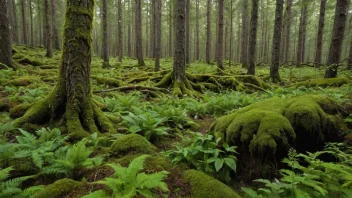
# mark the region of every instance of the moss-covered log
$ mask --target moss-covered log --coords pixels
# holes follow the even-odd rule
[[[74,139],[89,135],[89,133],[102,131],[107,132],[114,130],[111,122],[98,107],[95,103],[92,98],[90,76],[91,54],[91,35],[93,15],[94,5],[94,0],[81,0],[83,1],[68,0],[67,2],[65,27],[64,32],[63,54],[61,60],[58,82],[54,89],[45,99],[34,104],[29,108],[24,116],[15,121],[15,125],[21,125],[25,123],[42,123],[54,120],[63,117],[68,131]]]
[[[342,77],[338,77],[340,78],[334,78],[320,79],[316,79],[308,80],[296,83],[290,86],[291,87],[293,87],[298,88],[303,86],[306,87],[324,87],[322,88],[329,87],[339,87],[345,84],[347,84],[351,82],[348,78]]]
[[[243,159],[247,157],[254,157],[253,159],[258,161],[256,166],[259,167],[258,163],[264,163],[264,161],[270,159],[279,162],[281,158],[285,156],[290,146],[295,148],[300,152],[320,150],[326,141],[343,141],[343,135],[341,132],[345,127],[343,116],[344,112],[341,106],[332,100],[323,96],[309,95],[305,95],[289,99],[273,98],[250,105],[231,114],[218,118],[211,128],[211,132],[230,144],[238,146],[240,155],[243,160],[239,160],[239,169],[248,167],[248,162]],[[254,177],[261,177],[264,170],[258,170],[258,175],[251,175]],[[254,170],[243,169],[239,172],[246,174]]]

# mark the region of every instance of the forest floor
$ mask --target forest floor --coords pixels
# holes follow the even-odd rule
[[[217,127],[217,121],[219,117],[233,114],[248,107],[271,99],[288,101],[293,98],[309,96],[329,97],[343,110],[342,120],[340,131],[344,137],[338,141],[346,143],[328,147],[329,153],[333,147],[336,159],[337,151],[344,153],[339,155],[347,158],[347,162],[335,163],[342,170],[350,170],[352,163],[351,145],[352,141],[352,72],[340,69],[339,78],[328,81],[322,80],[326,68],[284,66],[279,69],[282,81],[279,85],[268,82],[269,66],[260,66],[256,68],[257,77],[270,86],[259,90],[251,90],[235,91],[220,87],[216,92],[203,89],[199,97],[176,97],[171,95],[171,89],[154,87],[172,69],[172,59],[161,59],[161,72],[153,73],[154,60],[146,58],[144,67],[138,67],[136,59],[124,58],[122,63],[118,63],[116,58],[110,57],[111,68],[102,69],[102,60],[94,55],[92,60],[91,75],[93,98],[112,121],[116,132],[104,134],[93,134],[82,141],[74,143],[69,140],[61,121],[54,121],[42,125],[26,124],[19,130],[11,125],[12,121],[23,115],[30,104],[45,98],[56,84],[61,53],[56,51],[53,58],[44,58],[45,50],[41,48],[33,48],[15,45],[16,52],[13,56],[15,63],[22,68],[16,71],[0,69],[0,192],[0,197],[81,197],[96,190],[103,190],[108,194],[118,195],[113,187],[106,183],[100,182],[107,178],[116,176],[116,169],[105,164],[120,164],[125,168],[135,158],[144,154],[149,154],[144,163],[144,173],[154,174],[168,172],[167,176],[161,176],[167,184],[168,192],[160,184],[155,184],[156,188],[150,191],[158,196],[179,197],[215,197],[213,193],[224,193],[220,197],[246,196],[255,198],[259,193],[264,197],[283,197],[298,193],[284,184],[294,184],[300,187],[312,197],[322,197],[332,195],[346,196],[352,194],[352,173],[343,180],[336,179],[339,190],[328,189],[320,178],[304,178],[314,183],[305,185],[303,181],[271,180],[261,182],[250,182],[257,176],[246,178],[238,171],[244,171],[243,167],[236,171],[236,166],[244,156],[237,158],[238,153],[244,153],[243,146],[235,144],[225,136],[217,136],[217,131],[209,132]],[[187,69],[188,74],[219,75],[216,65],[208,65],[201,61],[190,63]],[[270,170],[269,176],[265,178],[265,174],[260,174],[261,178],[270,179],[274,177],[287,179],[291,173],[285,172],[280,175],[279,168],[291,168],[299,178],[306,170],[301,167],[276,165],[277,170]],[[224,73],[239,76],[246,72],[239,64],[233,63],[230,68],[226,62]],[[189,171],[195,168],[214,177],[214,181],[205,174]],[[245,187],[266,187],[266,190],[255,191]],[[292,157],[294,151],[290,150],[280,160]],[[316,162],[312,157],[304,166],[308,167]],[[319,165],[318,170],[330,172]],[[333,114],[319,103],[325,112]],[[135,177],[125,183],[133,181],[138,183]],[[141,191],[135,191],[143,198]],[[143,136],[130,136],[131,133]],[[7,175],[8,166],[12,168]],[[225,138],[229,145],[223,143]],[[293,129],[297,130],[292,122]],[[207,183],[201,180],[212,181]]]

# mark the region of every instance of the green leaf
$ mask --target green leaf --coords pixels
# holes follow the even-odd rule
[[[224,161],[225,160],[219,158],[215,160],[215,168],[217,172],[223,167]]]
[[[226,165],[230,167],[230,168],[236,172],[236,161],[232,158],[227,158],[223,159],[225,160]]]

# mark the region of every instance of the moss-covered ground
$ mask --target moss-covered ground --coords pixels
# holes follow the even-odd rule
[[[299,152],[314,152],[322,149],[325,142],[336,141],[351,144],[352,102],[352,71],[341,70],[337,79],[322,80],[326,68],[302,67],[298,68],[289,66],[280,68],[281,84],[269,83],[269,66],[258,66],[256,77],[243,75],[245,71],[236,63],[219,74],[216,65],[208,65],[201,61],[193,62],[187,67],[187,83],[193,89],[188,89],[189,93],[176,90],[168,78],[172,67],[172,59],[165,58],[161,60],[161,70],[154,73],[154,63],[152,59],[145,58],[146,66],[138,67],[136,59],[124,58],[122,63],[117,62],[117,58],[110,57],[110,68],[102,69],[102,59],[94,55],[91,68],[92,90],[96,103],[113,123],[114,131],[98,135],[96,145],[90,156],[95,157],[103,156],[104,160],[94,168],[83,168],[73,171],[74,176],[52,175],[45,175],[40,168],[35,170],[12,165],[26,160],[19,158],[4,157],[7,151],[6,145],[18,143],[19,130],[10,126],[14,121],[22,116],[33,103],[42,100],[51,92],[57,81],[60,52],[55,52],[53,58],[45,58],[45,49],[15,46],[13,58],[15,63],[20,69],[16,71],[0,69],[0,170],[12,166],[20,168],[11,172],[10,178],[32,175],[36,176],[22,183],[22,189],[32,186],[47,186],[34,197],[81,197],[99,188],[111,193],[107,187],[95,182],[112,175],[113,171],[103,164],[110,163],[119,163],[123,166],[128,166],[129,162],[142,154],[152,155],[144,163],[144,172],[149,173],[167,170],[169,174],[166,180],[169,188],[168,197],[236,197],[243,194],[239,186],[252,186],[251,179],[276,176],[277,170],[283,166],[279,162],[286,156],[290,148],[294,148]],[[231,180],[223,183],[209,176],[216,177],[216,172],[208,175],[204,173],[188,169],[195,168],[186,163],[173,164],[167,155],[169,151],[187,147],[198,134],[202,135],[211,134],[221,138],[221,144],[225,142],[231,146],[237,146],[237,173],[231,173]],[[42,127],[57,128],[65,135],[66,130],[59,119],[41,125],[26,123],[19,127],[33,134]],[[161,198],[165,193],[154,190]],[[65,145],[75,144],[67,139]]]

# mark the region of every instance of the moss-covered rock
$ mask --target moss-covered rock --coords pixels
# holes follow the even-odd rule
[[[200,171],[192,170],[188,170],[183,173],[183,181],[190,184],[193,198],[240,198],[240,196],[234,191],[226,185],[223,183],[215,179]]]
[[[33,83],[37,83],[42,82],[40,78],[35,76],[22,76],[20,77],[19,77],[15,79],[8,82],[8,84],[10,84],[16,86],[27,86]]]
[[[307,87],[339,87],[345,84],[351,83],[349,82],[351,81],[347,78],[343,77],[338,77],[340,78],[336,78],[318,79],[313,79],[300,82],[292,85],[293,87],[297,88],[302,86]]]
[[[34,196],[34,198],[58,198],[63,197],[67,194],[78,188],[78,187],[82,185],[82,183],[69,179],[65,178],[57,181],[45,187],[44,189]]]
[[[96,83],[103,84],[113,87],[120,87],[122,86],[122,82],[116,79],[112,78],[101,77],[97,76],[93,76],[93,78],[98,82]]]
[[[43,63],[37,60],[24,56],[25,57],[21,57],[23,58],[17,60],[17,62],[23,65],[26,65],[39,66],[43,65]],[[17,57],[17,54],[16,55]]]
[[[285,99],[276,97],[250,105],[231,114],[218,118],[211,128],[211,132],[217,137],[221,137],[225,141],[232,145],[237,145],[240,156],[251,156],[263,159],[275,159],[279,162],[281,158],[285,156],[290,147],[294,147],[300,152],[311,151],[315,151],[321,148],[328,141],[343,141],[343,135],[341,132],[345,127],[342,114],[342,107],[334,101],[324,96],[310,95],[306,95]],[[239,167],[247,165],[239,160]]]
[[[154,153],[154,152],[156,148],[144,137],[140,135],[136,134],[130,134],[126,135],[123,135],[117,138],[110,148],[110,152],[115,155],[121,156],[127,153],[137,153],[150,154]]]
[[[18,118],[24,115],[29,107],[32,105],[28,103],[23,103],[21,104],[20,104],[14,107],[10,110],[9,114],[11,118]]]

